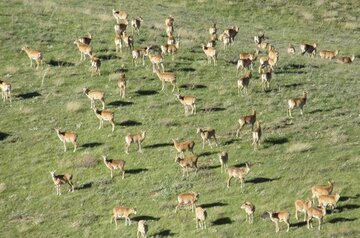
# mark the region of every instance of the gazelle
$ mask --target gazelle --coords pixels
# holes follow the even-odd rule
[[[262,131],[261,127],[260,122],[257,121],[256,124],[256,126],[252,133],[253,137],[253,141],[252,145],[254,146],[254,151],[260,146],[261,142]]]
[[[196,107],[195,103],[196,99],[194,96],[182,96],[178,94],[176,94],[176,97],[179,101],[184,107],[185,111],[185,115],[187,115],[188,109],[189,106],[191,109],[191,115],[196,114]]]
[[[201,207],[196,207],[195,210],[196,227],[198,230],[198,228],[205,229],[207,228],[206,225],[207,211]]]
[[[72,143],[74,145],[74,149],[73,152],[77,152],[76,151],[78,145],[77,141],[77,137],[78,137],[76,133],[69,131],[63,131],[63,132],[56,128],[54,129],[57,134],[57,135],[61,142],[63,142],[64,148],[64,152],[68,151],[67,150],[66,143]]]
[[[95,100],[99,100],[102,104],[102,108],[104,111],[105,105],[105,96],[104,92],[96,90],[91,90],[87,88],[83,88],[83,93],[90,99],[91,103],[91,109],[95,108]]]
[[[324,207],[330,206],[330,207],[333,211],[335,207],[336,209],[336,203],[339,201],[340,197],[339,193],[337,193],[333,195],[320,195],[318,198],[318,202],[319,206]]]
[[[295,201],[295,217],[297,221],[298,219],[298,212],[304,213],[304,223],[307,219],[307,211],[311,206],[312,208],[312,203],[310,199],[306,200],[302,200],[300,199]]]
[[[177,152],[177,153],[176,157],[180,152],[180,156],[184,157],[184,152],[187,151],[192,152],[190,153],[194,154],[193,149],[195,145],[195,142],[191,140],[186,141],[182,142],[178,142],[174,139],[172,139],[174,146]]]
[[[142,58],[142,65],[145,66],[145,61],[146,49],[148,48],[144,47],[146,48],[141,48],[133,50],[132,53],[132,61],[134,66],[137,66],[137,60],[141,58]]]
[[[229,177],[227,181],[227,188],[230,188],[230,182],[233,177],[241,179],[240,180],[241,185],[241,189],[243,188],[244,180],[244,179],[248,174],[250,171],[250,165],[247,163],[245,163],[245,167],[234,167],[228,168],[228,173]]]
[[[118,79],[117,84],[119,89],[120,97],[125,98],[125,96],[127,84],[126,78],[124,73],[120,73]]]
[[[123,48],[122,41],[122,33],[120,34],[116,33],[115,36],[114,41],[115,45],[116,53],[119,52],[121,53],[122,51],[122,46]]]
[[[245,73],[245,75],[240,78],[237,82],[238,91],[238,95],[240,95],[240,91],[244,91],[245,94],[248,94],[248,89],[247,89],[251,78],[252,76],[252,75],[251,71],[249,71]]]
[[[80,52],[81,56],[80,61],[84,60],[86,59],[86,55],[88,55],[90,59],[92,55],[92,47],[89,45],[82,43],[78,40],[77,40],[73,42],[75,43],[74,44],[78,47],[78,49]]]
[[[176,43],[172,44],[168,44],[164,45],[161,46],[162,54],[171,54],[172,56],[172,61],[174,61],[174,52],[175,54],[180,47],[180,41],[178,40],[177,39]]]
[[[290,217],[290,213],[285,210],[277,212],[268,212],[269,216],[271,221],[275,223],[276,227],[276,232],[279,232],[279,222],[284,222],[287,226],[287,232],[289,231],[290,227],[290,222],[289,224]]]
[[[262,72],[261,77],[261,83],[263,91],[269,90],[270,88],[270,82],[272,78],[272,70],[271,68],[266,71],[267,72]]]
[[[56,190],[56,194],[60,196],[61,194],[60,186],[65,184],[69,184],[70,188],[70,190],[68,191],[74,192],[74,186],[72,182],[72,177],[74,177],[70,174],[58,175],[55,174],[56,171],[51,171],[53,172],[50,172],[52,179],[55,185]]]
[[[157,54],[153,54],[149,53],[149,48],[147,48],[146,53],[147,57],[148,56],[151,63],[153,67],[153,72],[155,73],[157,68],[157,70],[160,70],[160,66],[162,70],[163,73],[164,71],[164,63],[163,58],[162,56]]]
[[[254,129],[254,125],[256,121],[256,111],[254,108],[253,111],[252,115],[243,116],[238,120],[239,124],[239,126],[236,133],[236,137],[239,137],[241,129],[247,124],[251,124],[252,128],[252,132]]]
[[[312,195],[312,199],[313,205],[315,202],[315,198],[317,198],[321,195],[330,195],[332,193],[334,186],[335,182],[333,181],[328,181],[328,185],[316,185],[311,188]]]
[[[253,223],[253,219],[255,210],[255,205],[254,205],[250,202],[245,202],[245,203],[241,205],[241,209],[243,209],[245,211],[246,215],[246,221],[249,221],[249,224],[252,224]]]
[[[221,173],[227,169],[228,169],[228,153],[224,151],[220,152],[222,153],[218,153],[219,160],[221,165]]]
[[[42,64],[43,55],[41,51],[34,49],[31,48],[27,46],[25,46],[21,48],[23,49],[21,50],[25,51],[30,60],[30,67],[32,67],[32,62],[34,59],[37,65],[36,68],[37,70],[40,64],[41,66]]]
[[[259,35],[254,36],[254,40],[255,44],[259,44],[265,40],[265,34],[264,33],[260,33]]]
[[[0,88],[2,92],[2,96],[3,102],[6,102],[6,100],[9,100],[11,105],[12,100],[11,95],[11,84],[7,82],[0,80]]]
[[[207,31],[209,31],[209,35],[211,36],[216,34],[217,33],[217,29],[216,24],[215,22],[210,28],[209,26],[209,30]]]
[[[159,79],[162,83],[162,86],[161,91],[163,91],[165,87],[165,83],[167,82],[171,84],[173,87],[172,91],[173,93],[176,87],[178,92],[179,92],[179,89],[176,82],[176,74],[172,72],[159,72],[156,68],[155,72],[157,75]]]
[[[346,56],[340,57],[337,59],[337,63],[344,64],[348,64],[352,63],[355,59],[355,55],[351,55],[353,56]]]
[[[94,112],[96,116],[99,120],[99,122],[100,120],[99,129],[103,128],[103,122],[105,121],[109,121],[109,122],[112,126],[112,132],[114,131],[115,127],[114,117],[114,113],[112,111],[108,111],[102,110],[102,111],[95,108],[93,108]]]
[[[291,119],[292,117],[291,111],[295,108],[300,108],[301,114],[302,116],[303,114],[303,108],[305,105],[307,101],[307,93],[305,90],[302,97],[293,98],[288,100],[288,115]]]
[[[113,9],[112,12],[114,17],[118,23],[120,22],[127,21],[128,15],[125,11],[119,10],[117,10]]]
[[[192,209],[192,211],[194,211],[196,202],[197,202],[199,198],[199,194],[194,192],[189,192],[191,193],[185,193],[179,194],[177,200],[178,198],[178,203],[175,209],[175,212],[177,212],[178,208],[182,207],[180,206],[189,205],[187,204],[191,205]]]
[[[198,169],[197,164],[198,158],[197,156],[193,154],[194,155],[190,155],[184,158],[177,157],[175,160],[175,162],[179,164],[181,166],[182,170],[183,177],[185,177],[185,173],[187,177],[188,175],[189,177],[188,170],[190,168],[195,168],[195,173],[197,173]]]
[[[88,35],[88,36],[81,37],[77,40],[80,42],[84,44],[90,45],[90,44],[92,40],[92,36],[89,32]]]
[[[137,234],[137,238],[141,237],[140,236],[141,234],[142,238],[147,238],[148,226],[145,220],[140,220],[138,223]]]
[[[247,71],[253,70],[253,61],[251,59],[247,58],[248,59],[239,59],[237,62],[236,69],[237,67],[237,74],[238,76],[239,72],[245,69],[249,70]]]
[[[91,66],[92,70],[91,72],[91,76],[92,78],[94,74],[98,73],[99,77],[101,74],[100,69],[101,63],[100,59],[94,55],[92,55],[90,56],[91,62]]]
[[[128,223],[129,227],[131,225],[131,221],[130,216],[133,214],[137,214],[137,210],[134,208],[130,208],[121,206],[119,207],[114,207],[113,209],[113,213],[111,221],[111,224],[114,219],[117,228],[117,219],[120,218],[124,218],[125,220],[125,227]]]
[[[323,59],[323,58],[326,59],[330,59],[330,60],[335,58],[338,55],[339,51],[339,50],[332,51],[330,50],[323,50],[319,52],[320,57]]]
[[[134,40],[133,36],[131,36],[124,31],[122,34],[122,39],[126,47],[130,49],[131,50],[135,49],[134,48]]]
[[[142,132],[135,134],[127,134],[125,137],[125,153],[128,154],[129,154],[128,151],[129,148],[132,143],[137,143],[138,145],[138,152],[142,153],[143,152],[141,147],[141,143],[145,140],[146,136],[146,131],[142,131]]]
[[[202,48],[202,49],[206,55],[207,56],[208,64],[212,64],[210,63],[213,62],[215,66],[216,65],[217,59],[217,53],[215,48],[213,47],[206,47],[203,43],[202,46],[201,44]]]
[[[108,159],[107,156],[103,155],[102,157],[104,162],[106,166],[111,172],[111,178],[113,178],[113,170],[117,170],[118,168],[122,174],[122,179],[124,179],[125,173],[124,166],[125,168],[125,161],[120,159],[121,160],[116,160]]]
[[[321,230],[321,224],[325,215],[326,215],[326,207],[318,208],[311,207],[307,209],[307,228],[310,229],[310,227],[313,228],[313,226],[311,222],[313,218],[316,218],[318,220],[319,224],[318,229]]]
[[[239,27],[235,27],[235,26],[231,28],[224,31],[224,33],[226,33],[230,38],[230,44],[233,44],[234,43],[234,39],[236,35],[237,35],[239,31]]]
[[[202,143],[202,147],[204,150],[205,144],[205,142],[208,142],[209,145],[212,149],[212,146],[210,140],[211,139],[213,139],[215,141],[215,145],[218,146],[215,129],[207,129],[197,128],[197,134],[200,134],[201,137],[203,142]]]
[[[306,53],[310,54],[313,57],[315,57],[316,53],[317,44],[315,43],[312,45],[308,44],[304,44],[300,45],[301,54],[304,55]]]
[[[291,54],[295,54],[296,51],[294,46],[291,44],[289,44],[287,50],[288,53]]]
[[[133,34],[134,34],[134,30],[136,31],[139,36],[139,34],[142,21],[143,23],[143,18],[140,16],[136,18],[132,20],[131,19],[132,33]]]

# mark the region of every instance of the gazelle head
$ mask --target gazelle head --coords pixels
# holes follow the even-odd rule
[[[54,177],[55,177],[55,174],[56,170],[52,171],[50,171],[51,176]]]

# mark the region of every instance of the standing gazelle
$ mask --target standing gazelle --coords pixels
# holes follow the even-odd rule
[[[9,100],[11,105],[12,100],[11,97],[11,84],[7,82],[0,80],[0,88],[2,92],[2,98],[4,102],[7,100]]]
[[[125,138],[125,153],[129,155],[128,150],[132,142],[133,143],[137,143],[138,145],[138,152],[142,153],[143,152],[141,147],[141,143],[145,140],[146,136],[146,131],[142,131],[142,132],[135,134],[128,134]]]
[[[214,139],[216,147],[217,146],[218,146],[215,129],[207,129],[197,128],[197,134],[200,134],[201,137],[203,142],[202,145],[203,150],[205,146],[205,142],[208,142],[209,145],[212,149],[212,146],[210,140],[210,139]]]
[[[254,146],[254,150],[255,150],[260,146],[261,142],[260,142],[262,134],[262,130],[261,127],[260,122],[257,121],[256,124],[256,126],[252,133],[253,137],[253,141],[252,145]]]
[[[239,121],[238,119],[239,125],[239,126],[236,132],[236,137],[239,137],[241,129],[247,124],[251,124],[252,126],[252,132],[254,129],[254,125],[256,121],[256,111],[257,110],[253,109],[253,114],[251,115],[244,116],[240,117]]]
[[[269,216],[271,221],[275,223],[276,227],[276,232],[279,232],[279,222],[284,222],[287,226],[287,232],[289,231],[290,227],[290,222],[289,224],[290,217],[290,213],[288,211],[284,210],[283,211],[273,212],[268,212]]]
[[[60,186],[65,184],[69,184],[70,188],[70,190],[68,191],[74,192],[74,186],[72,182],[72,177],[74,177],[70,174],[59,175],[55,175],[55,172],[57,171],[53,171],[51,172],[50,172],[52,179],[55,185],[57,195],[61,195],[61,193]]]
[[[102,108],[104,111],[105,107],[105,103],[104,99],[105,95],[104,92],[99,91],[95,90],[91,90],[87,88],[83,88],[83,93],[90,99],[91,103],[91,109],[95,108],[95,100],[99,100],[102,104]]]
[[[30,60],[30,67],[32,67],[32,62],[34,59],[37,65],[36,69],[38,69],[39,65],[43,65],[42,64],[43,55],[41,51],[30,48],[27,46],[21,48],[23,49],[21,50],[25,51],[28,56]]]
[[[185,111],[185,115],[187,115],[188,109],[190,106],[191,110],[191,115],[196,114],[196,107],[195,103],[196,99],[194,96],[182,96],[178,94],[176,94],[176,97],[179,101],[184,107]]]
[[[248,174],[250,171],[250,165],[247,163],[245,163],[245,167],[234,167],[228,168],[228,173],[229,177],[227,181],[227,188],[230,188],[230,182],[233,177],[241,179],[240,180],[241,185],[241,189],[243,188],[244,180],[244,179]]]
[[[302,116],[303,114],[303,108],[305,105],[307,101],[307,93],[305,90],[302,97],[299,97],[291,99],[288,100],[288,115],[291,119],[292,117],[291,111],[295,108],[300,108],[301,114]]]
[[[245,203],[241,205],[241,209],[243,209],[245,211],[246,215],[246,221],[249,221],[249,224],[252,224],[253,223],[253,219],[255,210],[255,205],[254,205],[250,202],[245,202]]]
[[[227,166],[228,160],[228,153],[224,151],[220,152],[222,153],[218,153],[219,160],[221,165],[221,172],[222,174],[224,170],[225,172],[225,169],[228,169],[228,164]]]
[[[123,160],[116,160],[108,159],[107,156],[102,155],[103,159],[106,166],[111,172],[111,178],[113,178],[113,170],[115,170],[119,169],[122,174],[122,179],[124,179],[125,173],[124,166],[125,168],[125,161]]]
[[[112,126],[112,132],[114,131],[115,127],[114,117],[114,113],[112,111],[108,111],[102,110],[102,111],[95,108],[93,109],[95,114],[99,120],[100,121],[99,128],[99,129],[103,128],[103,121],[109,121],[109,122]]]
[[[74,149],[73,152],[75,152],[77,148],[78,145],[77,140],[77,134],[73,132],[69,131],[67,131],[61,132],[59,129],[55,128],[54,129],[58,136],[61,142],[62,140],[64,147],[64,152],[68,151],[67,150],[66,143],[72,143],[74,145]]]
[[[216,65],[217,59],[217,53],[215,48],[213,47],[208,47],[203,44],[201,44],[203,52],[207,55],[205,56],[207,56],[208,64],[211,64],[212,61],[214,65]]]

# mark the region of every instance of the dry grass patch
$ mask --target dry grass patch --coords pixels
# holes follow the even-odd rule
[[[89,168],[97,166],[99,162],[94,156],[87,154],[80,159],[80,160],[76,162],[75,167],[80,168]]]
[[[358,22],[345,22],[344,28],[345,27],[346,29],[355,30],[356,30],[360,28],[360,23]]]
[[[66,104],[66,110],[70,112],[77,112],[81,110],[82,106],[82,104],[78,102],[74,101],[72,101]]]
[[[309,151],[313,149],[313,146],[311,144],[307,143],[298,143],[290,145],[286,151],[288,153],[301,153]]]

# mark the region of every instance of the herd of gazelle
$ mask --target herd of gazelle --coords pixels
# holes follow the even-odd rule
[[[144,66],[147,55],[153,67],[153,71],[162,83],[162,90],[164,90],[165,83],[169,83],[173,86],[172,93],[175,89],[179,90],[176,80],[176,74],[172,72],[164,72],[163,54],[171,54],[174,61],[174,54],[179,48],[180,42],[173,37],[174,31],[174,18],[170,16],[165,22],[168,39],[167,44],[161,46],[161,54],[152,53],[149,47],[134,49],[134,38],[126,33],[128,22],[126,12],[113,10],[113,14],[118,24],[114,26],[116,51],[121,50],[123,43],[132,50],[133,65],[137,66],[137,61],[141,58]],[[311,220],[314,218],[318,220],[320,230],[322,221],[325,215],[327,206],[334,210],[340,197],[338,193],[332,194],[334,182],[329,180],[328,185],[315,186],[311,188],[312,200],[295,200],[295,218],[298,219],[298,212],[304,213],[304,219],[307,223],[308,228],[312,227]],[[260,58],[259,71],[263,90],[269,89],[272,73],[278,61],[278,53],[273,46],[265,41],[266,37],[263,33],[253,38],[259,49],[268,50],[268,56]],[[239,31],[238,27],[227,28],[218,38],[216,24],[209,28],[210,39],[207,45],[202,44],[202,49],[206,55],[209,63],[217,64],[217,52],[215,46],[216,40],[220,39],[223,43],[225,48],[233,43],[236,35]],[[109,121],[114,132],[114,112],[105,110],[104,92],[84,88],[83,92],[91,100],[91,107],[100,122],[99,128],[103,128],[103,121]],[[198,170],[197,162],[199,158],[192,152],[195,145],[194,141],[177,142],[173,140],[175,149],[181,155],[174,160],[183,168],[183,176],[188,175],[188,168],[194,168]],[[195,209],[196,227],[206,229],[207,211],[200,206],[195,207],[199,197],[198,193],[191,192],[179,194],[175,212],[182,206],[191,205],[193,212]],[[252,75],[253,63],[259,55],[259,50],[249,53],[240,53],[236,71],[246,70],[245,74],[238,81],[238,92],[243,91],[247,94],[247,89]],[[100,73],[101,60],[93,54],[91,45],[92,37],[89,32],[88,36],[82,37],[74,41],[80,52],[81,56],[80,61],[85,60],[87,56],[91,59],[92,75]],[[218,154],[222,172],[227,169],[229,177],[226,185],[229,189],[231,179],[235,177],[240,179],[242,189],[245,177],[250,173],[250,164],[245,162],[245,167],[227,167],[228,155],[225,151]],[[236,132],[237,138],[242,128],[247,124],[252,125],[253,144],[255,150],[260,144],[262,132],[260,122],[256,120],[256,110],[253,110],[253,114],[239,118],[239,127]],[[68,174],[58,175],[54,171],[50,173],[56,188],[56,194],[61,195],[60,186],[66,184],[70,185],[70,191],[74,192],[74,186],[72,182],[72,175]],[[337,59],[337,63],[353,63],[355,55],[338,57],[339,50],[321,50],[318,55],[324,59]],[[131,224],[130,215],[136,214],[136,209],[124,207],[114,207],[112,219],[117,224],[117,218],[125,218],[125,225]],[[290,212],[284,211],[268,212],[271,221],[275,223],[277,233],[279,230],[279,222],[286,223],[288,232],[290,225]],[[66,143],[73,143],[75,153],[78,145],[76,132],[55,130],[60,140],[63,144],[65,153],[67,149]],[[123,180],[125,176],[125,161],[108,159],[107,156],[102,156],[106,166],[110,171],[113,179],[113,170],[120,170]],[[138,152],[142,152],[141,144],[146,136],[146,131],[135,134],[128,134],[125,138],[125,150],[127,154],[131,143],[138,143]],[[291,111],[295,108],[299,108],[303,116],[303,109],[307,99],[307,93],[305,90],[302,97],[293,98],[288,100],[288,117],[292,117]],[[26,46],[21,49],[26,52],[30,60],[30,67],[32,67],[32,60],[36,62],[36,70],[42,65],[43,55],[41,51]],[[191,114],[196,114],[195,97],[176,94],[176,97],[185,109],[185,115],[191,108]],[[212,149],[210,140],[213,139],[216,145],[218,145],[214,129],[204,129],[198,128],[197,130],[203,141],[202,145],[203,149],[206,141]],[[11,84],[0,79],[0,85],[3,101],[9,100],[11,103]],[[246,212],[246,221],[253,223],[255,207],[251,202],[246,202],[240,207]],[[301,55],[308,54],[314,57],[317,51],[317,43],[300,45]],[[118,85],[121,97],[125,98],[126,82],[125,76],[122,72],[118,79]],[[130,21],[134,31],[139,35],[143,17],[138,17]],[[145,237],[148,230],[146,221],[140,220],[138,224],[138,231],[137,236],[141,235]],[[287,52],[295,55],[295,47],[290,43]],[[95,100],[102,102],[102,111],[95,108]],[[319,207],[313,207],[314,203],[317,197]],[[184,156],[185,151],[191,151],[191,155]]]

